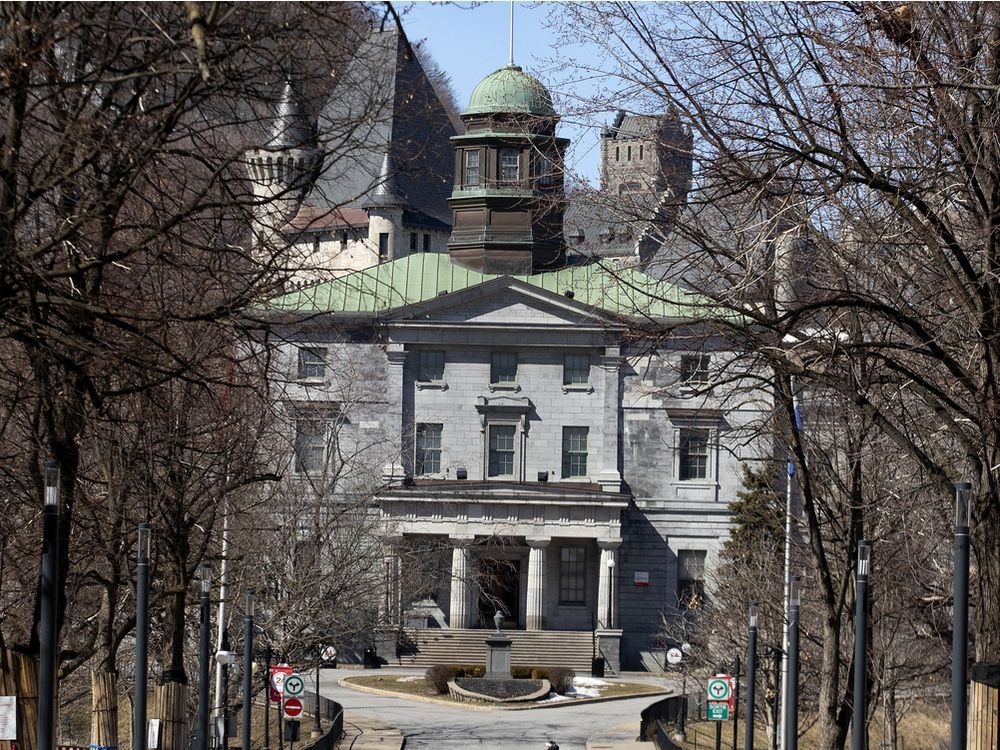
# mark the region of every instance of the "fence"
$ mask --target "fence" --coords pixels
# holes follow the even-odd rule
[[[968,750],[994,750],[1000,746],[1000,681],[1000,665],[981,663],[975,663],[971,671],[968,731]]]
[[[687,719],[688,695],[667,697],[648,706],[641,712],[640,739],[654,739],[661,750],[672,750],[676,747],[667,736],[668,725],[678,725]],[[670,744],[660,744],[660,734],[667,740]]]
[[[319,715],[321,719],[325,719],[332,722],[331,729],[310,746],[313,750],[332,750],[343,733],[343,707],[338,702],[319,696]],[[306,710],[310,713],[315,713],[317,705],[317,694],[306,691],[301,699]]]

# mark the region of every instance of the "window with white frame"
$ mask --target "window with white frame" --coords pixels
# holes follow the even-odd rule
[[[564,360],[564,370],[563,385],[585,385],[589,384],[590,376],[590,356],[585,354],[566,354]]]
[[[298,360],[297,371],[299,380],[323,380],[326,376],[326,359],[328,351],[326,348],[309,347],[298,349]]]
[[[707,554],[705,550],[680,550],[677,554],[677,593],[678,607],[682,609],[696,609],[702,605],[705,595],[705,563]]]
[[[563,547],[560,551],[559,586],[559,604],[586,604],[586,547]]]
[[[562,478],[585,478],[587,474],[588,441],[589,427],[574,427],[563,427],[562,444]]]
[[[443,424],[420,423],[416,425],[415,446],[415,462],[414,473],[420,476],[441,473],[441,444]]]
[[[709,367],[710,369],[710,356],[701,354],[693,354],[691,355],[682,355],[680,359],[680,379],[681,383],[693,386],[707,385],[710,381]]]
[[[480,150],[468,150],[464,152],[464,177],[463,186],[478,186],[480,183]]]
[[[678,479],[683,480],[695,480],[708,478],[709,474],[710,430],[702,428],[686,428],[679,430],[678,457]]]
[[[444,379],[445,359],[445,353],[441,351],[420,350],[418,354],[417,380],[423,382],[439,382]]]
[[[515,182],[520,179],[519,168],[519,162],[520,154],[519,150],[511,148],[501,148],[499,151],[499,164],[498,172],[499,180],[506,183]]]
[[[314,416],[298,418],[295,423],[294,468],[296,473],[303,474],[320,474],[325,470],[329,459],[332,454],[330,447],[331,433],[329,420]]]
[[[488,437],[488,477],[512,477],[515,473],[516,445],[517,429],[516,425],[494,424],[489,426]]]
[[[510,385],[516,383],[517,377],[518,358],[516,352],[493,352],[491,356],[490,379],[490,383],[495,384],[503,384]]]

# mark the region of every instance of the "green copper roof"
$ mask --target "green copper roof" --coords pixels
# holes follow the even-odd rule
[[[468,106],[463,115],[494,113],[521,113],[552,117],[556,115],[549,92],[542,83],[515,65],[507,65],[484,78],[474,89]]]
[[[405,306],[433,299],[445,292],[451,294],[502,277],[470,270],[453,263],[446,253],[428,253],[411,255],[274,298],[264,305],[264,311],[311,315],[327,313],[336,314],[380,314]],[[632,269],[609,269],[597,263],[536,274],[510,277],[527,284],[561,296],[572,291],[574,301],[618,316],[658,320],[689,320],[710,317],[715,314],[706,299]]]

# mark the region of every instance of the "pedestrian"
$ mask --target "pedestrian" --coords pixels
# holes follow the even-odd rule
[[[552,740],[550,738],[547,742],[545,750],[559,750],[559,745]]]

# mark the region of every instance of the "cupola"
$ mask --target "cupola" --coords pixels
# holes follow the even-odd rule
[[[558,120],[550,94],[541,82],[511,63],[486,76],[475,88],[462,116],[466,132],[451,139],[455,149],[454,187],[449,201],[453,214],[453,230],[447,246],[453,262],[480,272],[520,275],[557,268],[564,264],[565,250],[561,233],[565,198],[562,167],[568,139],[555,137]]]

